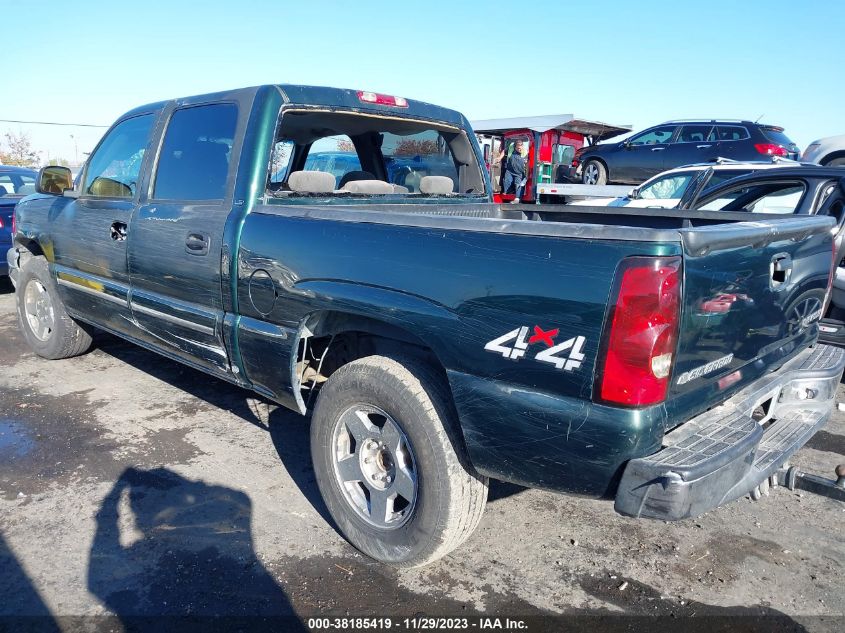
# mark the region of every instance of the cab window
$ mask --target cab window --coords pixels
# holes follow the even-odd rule
[[[109,131],[88,161],[82,192],[85,196],[117,198],[133,198],[136,191],[139,174],[155,118],[152,113],[127,119],[119,123]]]
[[[629,144],[634,146],[669,143],[677,126],[662,126],[648,131],[631,139]]]
[[[175,111],[168,125],[162,145],[155,180],[153,198],[158,199],[183,200],[222,200],[226,194],[226,186],[238,115],[237,106],[228,102],[208,105],[186,107]]]

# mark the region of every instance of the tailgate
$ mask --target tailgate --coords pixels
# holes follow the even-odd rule
[[[832,235],[833,219],[825,217],[793,217],[684,230],[684,270],[683,311],[669,406],[670,427],[716,404],[760,376],[780,366],[789,358],[815,341],[828,286],[832,260]]]

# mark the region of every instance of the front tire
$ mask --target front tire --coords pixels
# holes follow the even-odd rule
[[[322,387],[312,419],[311,449],[317,483],[329,512],[344,536],[359,550],[377,560],[398,567],[417,567],[433,562],[456,548],[471,535],[479,523],[487,498],[487,479],[472,472],[467,460],[445,381],[424,363],[372,355],[352,362],[336,370]]]
[[[29,347],[41,357],[52,360],[67,358],[79,355],[90,349],[92,342],[91,336],[75,321],[67,314],[45,257],[41,256],[32,256],[24,262],[21,268],[16,289],[17,310],[20,326]]]
[[[589,160],[584,166],[582,173],[582,180],[583,184],[596,185],[605,185],[607,182],[607,169],[602,163],[596,160]]]
[[[826,162],[824,166],[829,167],[841,167],[845,166],[845,157],[839,157]]]

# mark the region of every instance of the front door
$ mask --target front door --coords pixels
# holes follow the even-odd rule
[[[677,126],[666,125],[653,128],[632,138],[621,146],[619,150],[613,154],[613,159],[609,166],[609,177],[611,181],[641,182],[663,171],[663,153],[667,148]]]
[[[234,147],[239,117],[239,104],[232,102],[193,103],[189,100],[173,107],[162,141],[155,173],[151,175],[149,199],[143,200],[132,222],[129,244],[129,265],[132,313],[150,341],[166,351],[212,371],[227,372],[229,367],[222,331],[224,309],[221,283],[222,243],[226,221],[233,207],[232,192],[239,147]]]
[[[88,161],[78,199],[63,197],[54,200],[48,214],[50,243],[45,245],[45,250],[52,261],[63,301],[69,312],[113,331],[133,334],[134,327],[128,305],[129,283],[126,249],[129,225],[136,205],[138,185],[144,160],[158,113],[148,113],[119,121],[106,134]]]

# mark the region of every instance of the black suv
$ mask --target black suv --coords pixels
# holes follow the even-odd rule
[[[607,143],[583,148],[576,153],[572,165],[583,184],[631,183],[638,184],[665,170],[684,165],[712,161],[719,157],[742,161],[760,160],[762,156],[779,156],[795,160],[800,158],[800,149],[783,133],[783,128],[749,121],[727,120],[673,120],[647,129],[621,142]]]

